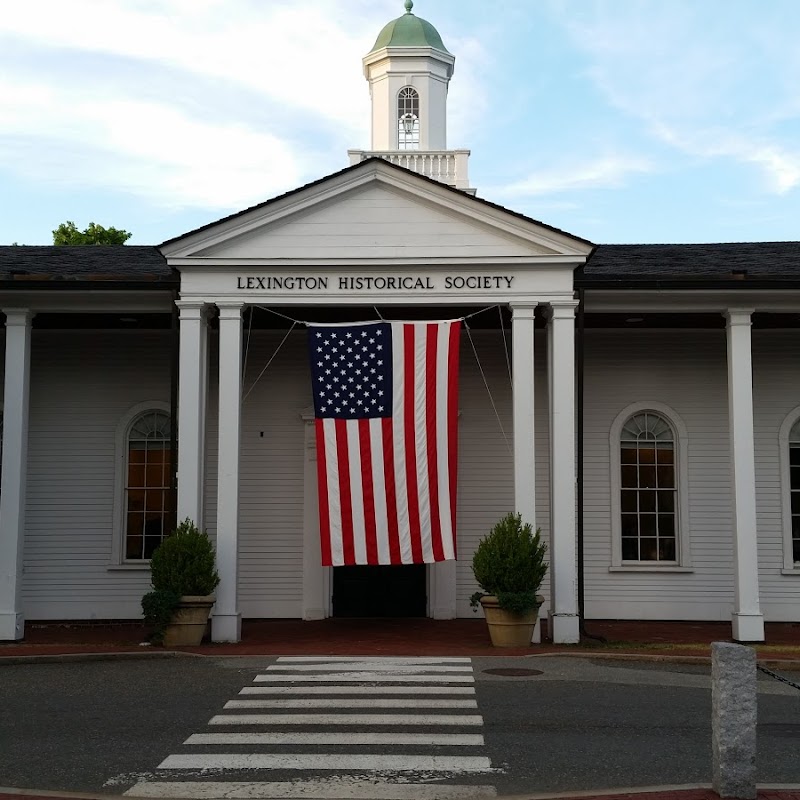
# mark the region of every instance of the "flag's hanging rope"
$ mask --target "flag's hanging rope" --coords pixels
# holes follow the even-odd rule
[[[307,326],[317,324],[312,322],[299,320],[266,307],[260,306],[255,306],[251,308],[245,351],[243,376],[246,376],[247,363],[252,326],[252,308],[257,308],[287,320],[292,323],[290,327],[266,364],[242,398],[243,403],[254,389],[280,351],[295,327],[299,325]],[[496,306],[490,306],[457,319],[463,323],[466,329],[485,385],[500,426],[501,431],[508,447],[511,449],[498,413],[475,347],[467,321],[467,320]],[[375,305],[374,308],[381,321],[385,321]],[[346,326],[359,323],[341,323]]]
[[[483,369],[472,336],[471,329],[464,318],[464,327],[467,333],[482,378],[485,386],[502,434],[509,452],[513,455],[513,450],[507,436],[500,416],[498,411],[490,388]]]
[[[377,316],[378,316],[381,321],[384,321],[384,318],[381,314],[377,306],[373,306]]]
[[[506,337],[502,312],[502,307],[498,305],[499,318],[503,339],[503,347],[506,361],[510,384],[513,392],[513,383],[512,370],[509,355],[509,351]]]
[[[249,316],[247,334],[245,346],[244,360],[242,372],[243,381],[246,378],[247,372],[248,357],[252,327],[252,323],[254,310],[252,306],[249,309]]]
[[[264,367],[248,390],[244,395],[241,402],[244,402],[253,390],[272,362],[273,361],[291,333],[298,323],[294,320],[291,326],[286,333],[278,346]]]

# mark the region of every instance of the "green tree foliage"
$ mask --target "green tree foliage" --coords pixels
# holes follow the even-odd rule
[[[133,235],[129,232],[112,227],[106,228],[93,222],[92,221],[84,231],[79,230],[73,221],[66,221],[58,226],[53,232],[53,245],[123,245]]]

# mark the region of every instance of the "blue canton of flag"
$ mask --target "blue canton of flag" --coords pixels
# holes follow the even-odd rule
[[[392,345],[390,323],[370,323],[361,325],[313,328],[309,340],[313,398],[316,418],[365,419],[392,416]]]

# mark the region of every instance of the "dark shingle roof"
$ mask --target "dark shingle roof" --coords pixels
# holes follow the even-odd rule
[[[43,282],[56,281],[171,282],[175,279],[173,271],[157,248],[152,246],[91,246],[0,246],[0,281],[32,281]]]
[[[776,279],[787,278],[800,279],[800,242],[751,242],[749,243],[600,245],[583,268],[577,272],[576,278],[584,280],[587,284],[608,280],[617,281],[659,279],[728,279],[735,273],[745,273],[749,277]]]

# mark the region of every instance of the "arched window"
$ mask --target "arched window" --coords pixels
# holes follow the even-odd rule
[[[677,490],[675,460],[675,436],[669,423],[659,414],[646,411],[631,416],[623,426],[620,438],[620,470],[621,552],[623,562],[677,562]]]
[[[689,536],[688,449],[688,435],[686,427],[674,410],[659,401],[636,402],[621,411],[612,424],[610,432],[611,534],[611,571],[639,571],[692,572]]]
[[[783,522],[784,536],[784,570],[791,572],[800,572],[800,408],[796,408],[786,417],[781,427],[779,435],[782,482]]]
[[[419,93],[411,87],[405,87],[398,93],[398,150],[414,150],[419,149],[420,137],[419,108]]]
[[[128,427],[125,444],[124,529],[124,560],[147,560],[166,535],[172,531],[177,523],[170,490],[171,460],[171,423],[169,414],[162,409],[151,408],[137,414]]]

